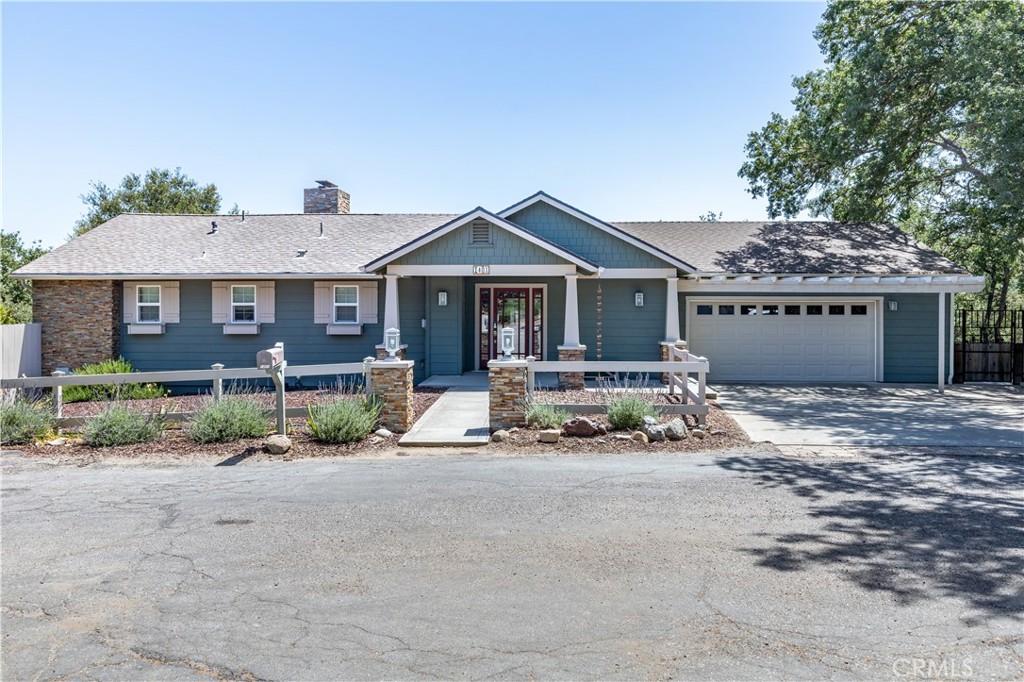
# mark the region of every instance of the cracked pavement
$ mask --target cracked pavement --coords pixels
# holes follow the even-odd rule
[[[233,467],[127,465],[53,466],[8,452],[2,453],[2,676],[4,680],[268,680],[471,679],[899,679],[911,658],[969,666],[973,679],[1019,679],[1024,673],[1024,475],[1019,452],[962,457],[892,451],[786,454],[763,445],[733,452],[676,456],[497,457],[482,455],[417,455],[387,460],[311,460],[243,463]]]

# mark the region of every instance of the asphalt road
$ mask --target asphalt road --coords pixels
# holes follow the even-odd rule
[[[1024,462],[1019,455],[795,457],[750,450],[711,455],[552,457],[418,456],[376,460],[244,463],[234,466],[51,467],[28,464],[15,454],[2,456],[2,679],[206,680],[469,679],[922,679],[1019,679],[1024,673]]]

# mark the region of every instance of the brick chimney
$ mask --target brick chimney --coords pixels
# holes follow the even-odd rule
[[[347,214],[350,210],[350,195],[333,183],[325,180],[317,180],[319,187],[304,189],[304,214]]]

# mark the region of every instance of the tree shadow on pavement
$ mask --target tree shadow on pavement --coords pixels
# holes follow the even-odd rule
[[[770,547],[745,549],[762,567],[789,572],[827,565],[865,589],[891,592],[902,605],[949,597],[966,600],[973,608],[962,619],[971,625],[993,616],[1024,617],[1024,460],[1019,457],[936,457],[904,454],[897,457],[853,461],[811,460],[783,457],[727,457],[717,460],[717,466],[752,477],[758,486],[784,488],[809,502],[809,515],[820,522],[814,532],[763,536],[773,541]]]

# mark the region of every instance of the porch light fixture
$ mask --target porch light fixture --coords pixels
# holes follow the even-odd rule
[[[501,349],[504,355],[504,359],[511,360],[515,342],[515,330],[510,327],[505,327],[501,329]]]
[[[439,307],[446,307],[448,304],[448,292],[444,290],[440,290],[438,293],[438,301],[437,303]]]
[[[644,292],[636,292],[634,301],[636,307],[644,307]]]
[[[400,331],[396,328],[388,328],[385,333],[385,348],[388,353],[388,361],[396,361],[397,359],[396,355],[400,347]]]
[[[889,300],[888,303],[888,310],[894,312],[898,310],[898,301],[894,300]]]

